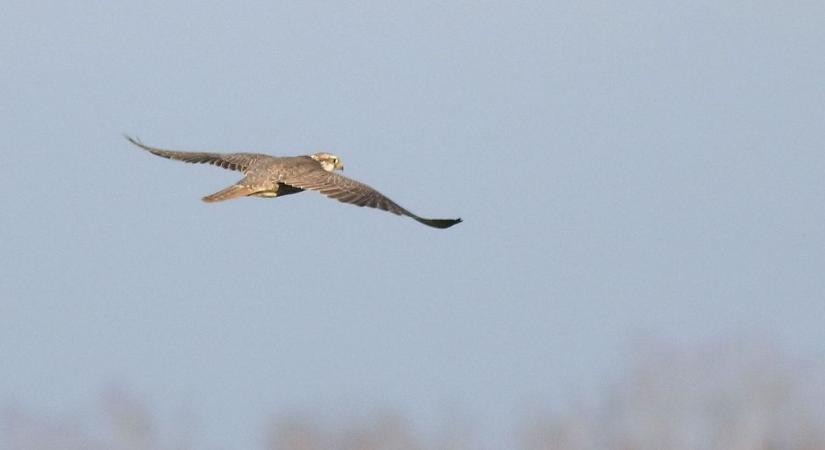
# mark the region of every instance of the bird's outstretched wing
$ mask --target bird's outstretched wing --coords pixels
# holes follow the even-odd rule
[[[127,140],[133,144],[155,155],[173,160],[177,160],[189,163],[205,163],[231,170],[236,170],[246,173],[255,162],[267,157],[267,155],[252,153],[219,153],[197,152],[175,151],[162,149],[148,146],[144,144],[139,140],[127,135],[123,135]]]
[[[421,217],[407,210],[391,200],[373,188],[365,184],[346,177],[333,172],[328,172],[318,166],[317,170],[299,171],[292,173],[285,173],[280,181],[285,184],[304,189],[315,190],[329,197],[345,203],[374,208],[409,217],[423,224],[437,228],[447,228],[461,222],[461,219],[433,219]]]

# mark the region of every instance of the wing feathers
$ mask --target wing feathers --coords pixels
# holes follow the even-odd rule
[[[283,183],[304,189],[315,190],[329,197],[345,203],[374,208],[390,212],[394,214],[407,216],[423,224],[437,228],[447,228],[461,222],[461,219],[435,219],[423,218],[407,210],[391,200],[373,188],[367,185],[335,173],[324,171],[319,165],[318,169],[291,176],[287,176],[280,180]]]
[[[266,155],[251,153],[227,153],[191,152],[167,150],[148,146],[137,140],[127,135],[123,135],[127,140],[133,144],[155,155],[169,159],[197,164],[204,163],[214,165],[226,169],[246,172],[254,163],[262,158],[266,157]]]

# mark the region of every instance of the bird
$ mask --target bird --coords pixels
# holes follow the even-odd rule
[[[402,207],[370,186],[334,172],[343,171],[344,165],[339,157],[331,153],[321,152],[308,155],[280,157],[257,153],[222,153],[167,150],[146,145],[138,139],[125,134],[125,138],[131,143],[153,154],[164,158],[191,163],[202,163],[214,165],[226,169],[242,172],[246,176],[227,188],[201,198],[205,202],[211,203],[249,196],[268,198],[276,198],[301,192],[305,190],[313,190],[333,199],[361,207],[365,206],[409,217],[420,223],[434,228],[445,229],[462,222],[462,218],[450,219],[437,219],[421,217]]]

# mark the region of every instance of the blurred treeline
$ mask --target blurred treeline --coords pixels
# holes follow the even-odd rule
[[[772,346],[749,343],[728,343],[684,348],[648,341],[638,344],[621,373],[595,388],[596,398],[563,407],[556,406],[540,411],[525,411],[521,424],[508,434],[509,448],[531,450],[694,450],[825,450],[825,381],[821,367],[802,364]],[[196,450],[217,448],[192,435],[191,427],[159,426],[147,405],[123,390],[107,390],[101,397],[101,422],[92,428],[65,420],[45,419],[19,406],[8,406],[3,415],[0,448],[20,450]],[[311,417],[277,414],[260,432],[260,450],[428,450],[432,449],[471,450],[496,448],[479,431],[465,425],[437,436],[425,435],[401,417],[394,414],[333,426]]]

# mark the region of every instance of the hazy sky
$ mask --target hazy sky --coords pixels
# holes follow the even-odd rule
[[[391,408],[426,425],[457,413],[500,429],[530,406],[565,401],[623,367],[623,353],[634,335],[649,333],[682,343],[749,334],[773,340],[801,358],[816,361],[825,356],[825,26],[825,3],[820,1],[434,2],[266,2],[124,1],[44,2],[6,0],[0,20],[0,212],[0,398],[56,415],[94,411],[100,390],[113,383],[134,390],[167,417],[184,408],[196,412],[210,444],[253,449],[270,414],[303,411],[337,417]],[[122,132],[137,134],[147,144],[176,149],[251,151],[288,155],[327,150],[341,155],[348,176],[367,182],[413,211],[429,217],[463,217],[466,223],[440,231],[382,212],[343,205],[314,193],[206,205],[198,199],[238,180],[239,173],[159,159],[127,144]]]

